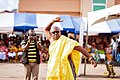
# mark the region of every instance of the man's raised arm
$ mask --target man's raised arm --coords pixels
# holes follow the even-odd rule
[[[60,17],[57,17],[57,18],[51,21],[48,25],[48,27],[47,25],[44,29],[44,31],[48,40],[51,38],[51,33],[50,32],[52,25],[56,22],[62,22],[60,19]]]
[[[51,37],[50,31],[52,24],[53,26],[54,21],[50,22],[48,26],[44,28],[44,33],[45,31],[46,37],[49,41]]]

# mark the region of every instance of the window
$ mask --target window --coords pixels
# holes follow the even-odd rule
[[[106,0],[93,0],[93,4],[92,9],[94,11],[102,9],[105,9],[106,7]]]
[[[107,0],[93,0],[93,3],[104,3],[105,5],[106,1]]]

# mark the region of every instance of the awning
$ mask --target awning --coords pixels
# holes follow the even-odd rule
[[[114,5],[114,6],[104,9],[96,11],[88,12],[88,25],[89,27],[93,25],[96,21],[101,19],[102,18],[106,18],[107,21],[107,18],[111,15],[119,14],[120,12],[120,5]]]
[[[119,15],[120,11],[120,5],[116,5],[105,9],[100,10],[91,12],[88,12],[88,29],[89,33],[116,33],[120,32],[120,20],[119,22],[120,19],[115,17],[115,19],[113,15]]]
[[[69,31],[73,31],[75,30],[73,25],[72,22],[71,17],[68,15],[56,15],[44,14],[40,14],[24,13],[3,13],[1,14],[0,15],[0,32],[6,32],[4,31],[9,32],[16,31],[25,32],[30,29],[35,28],[37,28],[37,31],[43,31],[43,28],[47,26],[51,21],[57,17],[60,17],[63,22],[57,22],[52,26],[57,26],[61,28],[61,30]]]
[[[80,31],[80,27],[84,27],[82,28],[85,33],[87,30],[87,17],[71,17],[73,25],[75,29],[75,33],[78,33],[76,34],[80,33],[81,29]]]
[[[116,19],[114,19],[106,21],[101,22],[93,25],[94,26],[89,27],[88,31],[90,32],[88,33],[119,33],[120,31],[120,18]]]
[[[36,15],[35,14],[27,13],[3,13],[1,14],[0,15],[0,32],[8,32],[17,31],[24,32],[28,30],[33,28],[37,28],[36,21]]]
[[[43,31],[43,28],[47,26],[51,21],[57,17],[58,17],[62,18],[60,19],[64,21],[62,22],[57,22],[53,24],[53,26],[57,26],[60,27],[61,30],[68,31],[73,31],[73,33],[75,29],[74,28],[73,24],[72,23],[71,16],[67,15],[59,15],[45,14],[37,14],[37,21],[36,19],[38,27],[37,31]]]
[[[0,0],[0,12],[9,11],[11,12],[18,9],[19,0]]]

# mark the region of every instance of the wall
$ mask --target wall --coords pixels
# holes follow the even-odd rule
[[[80,14],[80,0],[20,0],[19,8],[20,6],[19,11],[20,12],[26,12],[41,13],[56,14],[69,14],[75,16],[79,16]]]
[[[91,3],[92,5],[92,1],[90,0],[82,0],[82,5],[83,3],[82,8],[82,13],[83,11],[82,16],[86,17],[87,16],[87,12],[91,11],[92,9],[91,10],[92,6]]]
[[[115,4],[120,4],[120,0],[115,0]]]
[[[87,16],[87,12],[92,11],[92,0],[20,0],[19,8],[19,12],[25,12],[40,13],[55,14],[67,15],[76,16],[81,16],[81,12],[82,12],[82,16],[86,17]],[[107,7],[110,7],[116,4],[120,3],[120,0],[106,0],[107,2]]]
[[[115,5],[115,0],[107,0],[107,7],[111,7],[111,6]]]

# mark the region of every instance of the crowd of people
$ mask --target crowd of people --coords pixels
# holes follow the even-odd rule
[[[87,51],[88,49],[88,51],[94,58],[97,63],[105,63],[105,61],[107,61],[108,56],[111,57],[112,57],[113,62],[114,61],[118,61],[116,60],[120,58],[118,57],[119,53],[119,45],[120,43],[117,37],[115,36],[113,36],[111,40],[111,42],[109,42],[103,41],[106,39],[102,38],[101,37],[101,41],[97,43],[96,41],[92,41],[90,45],[89,44]],[[0,39],[0,62],[20,62],[20,59],[22,55],[22,49],[20,44],[22,40],[22,37],[18,35],[16,35],[12,33],[13,34],[6,35],[8,34],[2,34],[2,37]],[[48,50],[50,43],[45,37],[43,41],[43,39],[41,36],[40,42],[41,40],[42,49],[40,53],[41,53],[41,62],[45,62],[48,61],[49,57],[48,52]],[[84,60],[84,55],[83,57],[83,62]],[[110,56],[111,54],[112,56]]]
[[[15,34],[12,32],[12,34],[7,35],[9,34],[0,34],[0,61],[1,63],[6,62],[14,63],[17,62],[21,62],[21,58],[23,51],[22,53],[21,43],[23,39],[23,37]],[[39,41],[41,41],[42,49],[40,53],[41,54],[40,58],[41,56],[41,62],[45,62],[48,61],[49,56],[48,55],[48,50],[49,44],[50,44],[48,40],[47,41],[45,37],[43,41],[43,39],[41,36],[41,40]]]
[[[95,40],[97,39],[95,39],[91,41],[89,41],[91,42],[87,44],[87,50],[94,58],[97,63],[105,63],[105,62],[107,59],[108,55],[112,55],[113,59],[113,61],[117,61],[117,57],[118,59],[117,55],[119,54],[119,45],[120,41],[118,37],[115,35],[113,35],[113,37],[112,35],[109,41],[109,42],[104,38],[103,37],[101,38],[97,41]]]
[[[1,34],[2,36],[0,40],[0,54],[1,52],[0,57],[1,62],[17,62],[17,61],[19,57],[17,57],[21,55],[20,51],[21,52],[22,52],[20,47],[21,37],[17,35],[16,37],[16,35],[12,35],[13,33],[9,35],[5,34]]]

